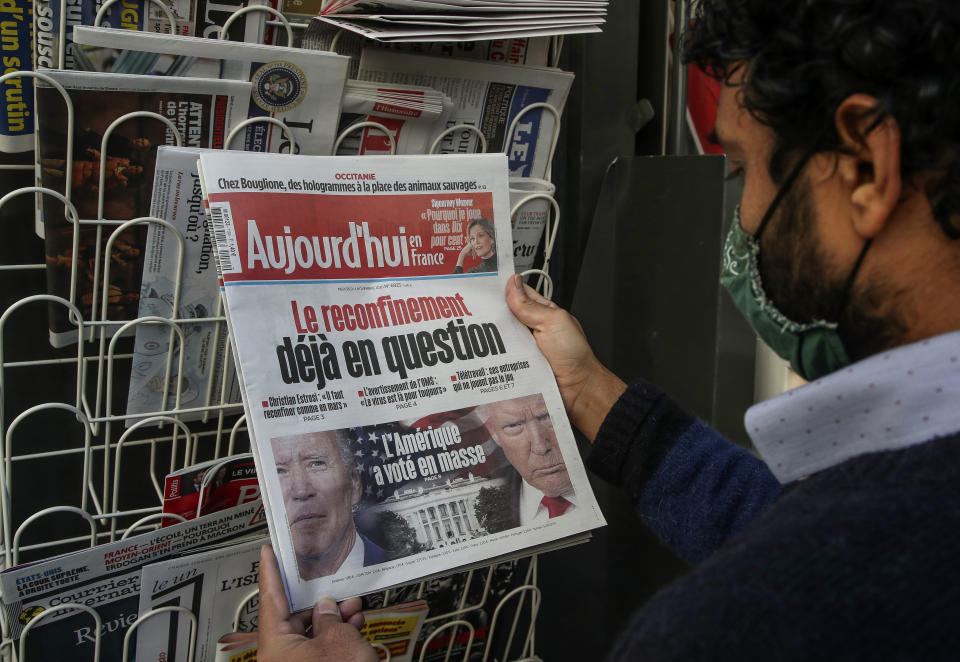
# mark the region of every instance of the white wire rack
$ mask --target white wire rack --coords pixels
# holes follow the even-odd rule
[[[153,216],[116,221],[104,218],[104,197],[108,140],[120,123],[136,117],[164,122],[180,144],[177,128],[167,119],[154,113],[138,112],[120,117],[107,128],[101,142],[97,219],[82,220],[71,200],[74,116],[69,96],[58,83],[41,72],[16,72],[0,76],[0,84],[17,75],[46,81],[64,98],[67,126],[64,192],[30,185],[0,197],[0,219],[32,229],[34,220],[30,212],[18,218],[3,218],[14,199],[24,195],[49,196],[63,204],[64,219],[73,228],[73,257],[78,255],[80,229],[91,225],[96,233],[91,311],[86,320],[78,302],[77,258],[72,260],[68,298],[48,294],[42,277],[49,265],[18,259],[35,251],[32,246],[17,247],[18,262],[0,265],[0,279],[16,277],[17,291],[1,286],[6,296],[0,322],[0,563],[5,568],[158,528],[165,515],[160,512],[164,474],[197,462],[250,451],[241,403],[226,400],[228,369],[220,370],[223,382],[216,392],[211,383],[199,405],[182,407],[182,375],[184,325],[214,325],[217,338],[227,339],[215,361],[224,368],[230,360],[230,345],[221,301],[212,317],[178,318],[181,276],[179,267],[170,317],[111,318],[109,285],[112,247],[122,233],[134,226],[159,225],[176,240],[182,261],[184,237],[167,222]],[[440,613],[429,614],[421,659],[535,661],[535,619],[540,606],[536,558],[532,556],[521,574],[511,576],[509,589],[492,607],[489,599],[504,587],[496,579],[505,563],[386,591],[365,598],[372,606],[386,606],[413,599],[430,598],[435,583],[448,581],[459,590]],[[131,337],[139,325],[156,325],[170,329],[161,400],[166,408],[144,414],[128,415],[122,410],[133,357]],[[100,616],[86,605],[67,603],[31,619],[16,642],[1,615],[0,659],[27,661],[29,635],[50,615],[72,609],[88,613],[96,628],[94,662],[100,661]],[[74,346],[54,350],[47,342],[47,308],[63,308],[81,340]],[[550,297],[549,262],[559,220],[559,209],[550,197],[554,214],[546,229],[544,264],[538,286]],[[125,632],[123,661],[137,626],[157,613],[172,611],[189,620],[195,635],[197,615],[179,606],[143,614]],[[240,11],[265,11],[279,17],[267,25],[282,25],[292,41],[291,28],[302,28],[269,7],[247,7]],[[233,616],[237,625],[241,610],[258,596],[253,591]],[[160,1],[171,23],[176,22],[166,5]],[[249,122],[233,127],[231,138]],[[200,420],[181,420],[189,413]],[[4,169],[33,169],[29,165]]]

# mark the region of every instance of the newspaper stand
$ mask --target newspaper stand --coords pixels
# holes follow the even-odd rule
[[[66,90],[41,72],[14,72],[0,76],[0,84],[16,76],[44,80],[62,93],[68,122],[65,194],[37,186],[19,188],[0,198],[0,211],[11,198],[24,194],[51,195],[64,203],[64,215],[74,226],[74,255],[80,224],[93,224],[97,229],[94,276],[92,319],[84,319],[77,304],[77,260],[73,260],[69,300],[39,292],[17,291],[19,298],[0,315],[0,540],[3,569],[18,564],[24,554],[31,561],[155,529],[165,517],[183,522],[182,516],[161,513],[162,481],[166,472],[196,462],[199,455],[212,459],[249,450],[242,404],[225,402],[225,387],[216,402],[209,387],[202,406],[180,407],[182,382],[171,385],[172,351],[168,353],[162,394],[173,395],[173,407],[146,415],[120,415],[111,410],[118,361],[133,359],[133,353],[117,351],[121,332],[109,337],[108,329],[128,330],[143,323],[170,327],[170,349],[183,344],[182,322],[216,324],[217,334],[227,334],[221,301],[213,317],[178,319],[176,302],[169,317],[144,317],[131,320],[109,320],[107,304],[110,260],[104,260],[100,240],[105,228],[110,230],[108,247],[122,230],[133,224],[160,224],[177,237],[182,260],[183,236],[162,219],[145,217],[127,221],[108,221],[103,215],[106,144],[114,128],[129,117],[149,115],[167,124],[181,143],[175,126],[157,113],[128,113],[111,124],[102,139],[97,221],[81,221],[70,199],[74,113]],[[482,660],[539,661],[535,651],[535,622],[541,599],[537,583],[537,558],[532,555],[519,586],[504,596],[494,608]],[[75,350],[51,351],[49,356],[24,358],[7,353],[7,321],[24,306],[39,302],[66,307],[81,339]],[[467,633],[462,659],[471,658],[474,627],[464,616],[485,607],[496,565],[464,572],[466,578],[455,607],[445,613],[429,614],[424,623],[436,625],[428,640],[450,630],[446,660],[456,660],[452,646]],[[63,503],[39,509],[22,518],[14,513],[14,503],[29,507],[31,501],[27,481],[13,482],[18,467],[67,460],[80,456],[83,482],[78,488],[65,479],[42,486]],[[100,662],[100,616],[84,604],[65,603],[29,620],[18,642],[11,638],[9,624],[0,612],[0,660],[27,661],[27,637],[41,619],[66,610],[86,611],[95,623],[94,662]],[[3,406],[8,394],[30,380],[42,381],[43,370],[74,366],[74,381],[46,385],[61,401],[46,402],[11,413]],[[14,433],[24,420],[55,411],[66,412],[57,419],[77,424],[58,426],[59,448],[30,452]],[[62,512],[87,523],[90,534],[54,534],[39,542],[21,543],[25,530],[39,520]],[[559,208],[552,197],[537,193],[513,207],[512,215],[531,199],[547,197],[554,213],[545,230],[543,266],[523,273],[541,275],[537,287],[549,297],[552,290],[548,269],[559,220]],[[294,30],[303,30],[308,24],[287,20],[278,9],[249,5],[227,19],[225,26],[241,13],[261,10],[277,17],[264,25],[284,28],[290,44]],[[136,626],[160,612],[176,612],[189,621],[192,635],[196,632],[197,616],[184,607],[162,607],[142,615],[126,630],[123,649],[127,651]],[[425,582],[384,591],[378,596],[383,607],[396,603],[399,597],[418,599],[425,595]],[[121,496],[129,484],[148,485],[147,502],[121,505]],[[35,272],[47,269],[44,263],[0,264],[0,272]],[[394,138],[381,124],[366,122],[352,126],[338,138],[338,145],[346,133],[362,126],[383,130],[396,151]],[[232,126],[225,145],[247,124],[261,120],[286,127],[274,118],[259,118]],[[129,458],[132,447],[150,453],[146,468]],[[36,315],[37,327],[23,330],[45,336],[46,316]],[[241,604],[233,618],[235,630],[243,607],[258,596],[254,589]],[[494,647],[493,633],[499,627],[509,629],[509,636]],[[0,165],[0,171],[33,171],[33,165]],[[539,103],[520,111],[546,106],[556,119],[555,134],[559,132],[559,115],[554,107]],[[187,424],[177,417],[186,413],[201,413],[201,420]],[[556,59],[563,37],[553,37],[552,51]],[[220,362],[230,360],[230,341],[228,336]],[[175,19],[166,3],[157,2],[173,25]],[[125,427],[129,419],[139,419],[119,434],[115,426]],[[375,645],[388,661],[391,655],[383,645]],[[178,299],[182,276],[179,269],[175,291]],[[551,161],[558,137],[554,134],[550,151]],[[98,13],[96,23],[102,18],[111,0]],[[95,469],[102,470],[102,482],[94,479]],[[16,222],[34,223],[28,214]],[[65,25],[61,25],[60,44],[64,43]],[[63,67],[64,48],[60,49],[59,65]],[[514,119],[508,137],[518,123]],[[294,152],[294,137],[288,134]]]

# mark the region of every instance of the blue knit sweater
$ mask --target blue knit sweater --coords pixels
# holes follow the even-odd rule
[[[640,518],[680,555],[698,563],[690,573],[653,597],[631,620],[610,653],[610,660],[903,660],[960,659],[960,508],[960,433],[905,449],[860,456],[782,488],[764,463],[681,410],[674,402],[649,384],[632,384],[605,420],[588,461],[590,469],[628,492]]]

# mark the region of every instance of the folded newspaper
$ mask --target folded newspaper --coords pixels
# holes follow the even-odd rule
[[[141,52],[175,56],[175,75],[190,77],[209,75],[208,68],[212,63],[220,78],[251,82],[251,93],[244,105],[247,119],[273,118],[279,120],[293,133],[299,152],[310,154],[330,154],[336,136],[337,120],[347,74],[348,58],[331,53],[307,52],[301,49],[190,37],[112,30],[89,27],[77,27],[76,43],[122,52]],[[290,152],[289,139],[276,125],[260,121],[248,127],[226,147],[251,151]],[[170,69],[149,72],[169,75]]]
[[[177,22],[175,34],[217,38],[223,24],[234,12],[247,4],[244,0],[173,0],[161,3],[126,0],[110,6],[101,18],[101,27],[129,32],[140,31],[169,35],[171,28],[163,7],[169,8]],[[104,2],[58,2],[47,0],[38,0],[34,9],[36,36],[36,68],[41,69],[75,69],[74,29],[79,26],[92,26]],[[266,15],[263,11],[239,15],[228,30],[232,40],[262,42],[266,34]],[[271,4],[254,0],[248,4]],[[61,15],[64,6],[67,10]]]
[[[139,613],[141,618],[155,609],[167,606],[185,607],[197,616],[194,656],[190,657],[190,623],[180,612],[160,613],[143,623],[137,630],[137,662],[214,662],[217,656],[218,640],[227,631],[256,632],[259,606],[258,585],[260,548],[269,541],[264,538],[257,538],[247,542],[201,552],[148,565],[142,571]]]
[[[164,324],[137,324],[128,394],[126,413],[149,415],[165,409],[193,410],[177,415],[183,421],[200,420],[212,410],[203,408],[240,402],[239,384],[226,348],[227,332],[223,321],[205,321],[222,315],[211,233],[204,213],[197,164],[199,150],[161,147],[157,149],[149,214],[173,226],[179,235],[166,227],[153,223],[147,228],[143,254],[143,269],[138,308],[138,317],[156,316],[180,319],[181,337]],[[131,417],[125,423],[129,427],[138,420]]]
[[[452,99],[432,88],[412,85],[384,85],[365,81],[348,80],[341,109],[338,133],[344,137],[336,154],[343,155],[391,154],[392,146],[390,136],[392,136],[396,154],[423,154],[428,152],[432,138],[444,129],[447,117],[453,109]],[[361,127],[361,131],[350,128],[362,122],[374,122],[382,126],[385,130],[372,126]]]
[[[301,49],[333,51],[351,58],[348,76],[356,77],[362,49],[369,47],[434,56],[451,57],[536,66],[547,66],[551,61],[551,37],[486,39],[481,41],[449,42],[373,42],[355,33],[345,31],[314,18],[314,12],[300,42]],[[284,4],[284,11],[288,12],[292,2]],[[304,5],[309,5],[310,0],[306,0]]]
[[[561,114],[574,78],[573,74],[558,69],[400,53],[376,49],[364,49],[360,63],[358,77],[363,80],[394,85],[412,84],[433,87],[450,97],[455,106],[446,120],[446,126],[439,129],[430,139],[439,137],[444,129],[463,124],[472,125],[485,135],[488,152],[501,151],[508,153],[510,174],[516,177],[544,177],[549,169],[550,147],[555,129],[555,116],[541,107],[525,110],[534,104],[548,103]],[[444,153],[467,153],[481,151],[478,136],[469,130],[446,134],[437,151]],[[524,113],[511,135],[506,135],[512,123],[520,113]]]
[[[76,226],[65,216],[64,205],[51,195],[43,196],[35,224],[38,236],[45,237],[47,294],[69,299],[77,305],[85,321],[109,319],[116,323],[105,327],[107,335],[116,332],[122,322],[138,316],[146,223],[127,227],[110,240],[114,227],[93,225],[95,220],[126,221],[149,215],[157,146],[178,143],[196,148],[222,148],[228,129],[244,118],[251,91],[250,82],[216,79],[159,77],[50,70],[46,74],[65,89],[73,110],[68,115],[61,91],[43,81],[36,88],[37,112],[44,119],[38,126],[37,174],[39,183],[70,198],[81,220]],[[57,348],[77,342],[78,328],[63,306],[50,305],[50,343]],[[134,117],[115,125],[122,116],[135,112],[148,112],[154,115]]]
[[[604,524],[581,462],[552,373],[529,333],[509,312],[503,297],[512,266],[506,155],[471,155],[346,158],[204,152],[200,157],[234,349],[243,386],[244,404],[273,541],[293,610],[305,609],[322,595],[345,598],[498,558],[568,544],[571,537]]]
[[[337,27],[380,41],[459,41],[599,32],[606,13],[607,0],[512,0],[503,3],[492,0],[446,2],[434,0],[340,0],[328,4],[321,12],[319,19]]]

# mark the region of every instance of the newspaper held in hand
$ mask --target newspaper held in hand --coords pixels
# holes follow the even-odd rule
[[[604,524],[586,476],[550,369],[527,330],[508,312],[503,293],[512,269],[511,250],[506,156],[304,157],[206,152],[201,155],[201,174],[209,201],[232,338],[243,386],[245,408],[274,544],[293,611],[307,608],[322,596],[349,597],[526,550],[533,553]]]

